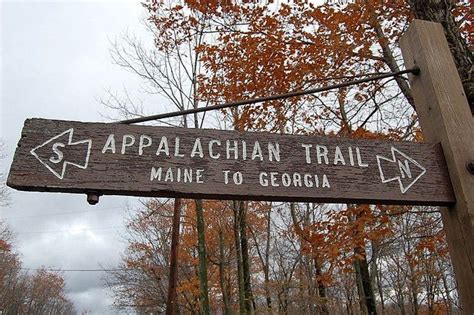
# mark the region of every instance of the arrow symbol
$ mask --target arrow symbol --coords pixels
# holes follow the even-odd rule
[[[68,163],[82,169],[86,169],[88,165],[89,157],[92,144],[92,140],[91,139],[74,142],[72,140],[74,128],[71,128],[56,136],[48,140],[42,144],[32,149],[30,153],[38,159],[40,163],[41,163],[59,179],[63,179]],[[71,160],[76,160],[76,162],[71,162]]]
[[[385,183],[397,180],[399,182],[401,193],[403,194],[407,191],[426,173],[426,169],[415,160],[392,146],[391,148],[392,158],[383,157],[383,156],[376,155],[379,170],[382,183]]]

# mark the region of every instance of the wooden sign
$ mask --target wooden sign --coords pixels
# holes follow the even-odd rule
[[[28,119],[25,123],[7,182],[9,186],[20,190],[142,196],[217,199],[229,199],[355,203],[447,205],[455,202],[440,144],[429,144],[352,139],[331,137],[308,136],[177,128],[33,119]]]

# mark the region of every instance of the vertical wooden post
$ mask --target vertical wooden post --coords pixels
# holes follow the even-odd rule
[[[176,307],[177,293],[176,289],[177,281],[178,257],[179,240],[180,232],[180,225],[181,203],[181,198],[176,198],[174,202],[173,220],[172,227],[172,234],[170,254],[169,277],[168,292],[166,312],[167,315],[172,315],[176,314]]]
[[[441,25],[433,22],[418,20],[414,20],[402,38],[400,44],[406,67],[411,68],[418,65],[421,73],[417,76],[410,76],[411,87],[419,120],[426,140],[430,142],[441,142],[457,202],[451,207],[442,209],[442,217],[457,283],[461,306],[461,314],[474,314],[474,176],[467,169],[468,162],[474,160],[474,124],[470,109]]]

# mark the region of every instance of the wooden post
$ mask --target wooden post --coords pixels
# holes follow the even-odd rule
[[[172,227],[172,234],[170,254],[169,277],[168,292],[166,312],[166,315],[172,315],[176,314],[177,309],[176,305],[177,299],[177,292],[176,288],[177,284],[178,258],[179,239],[180,233],[181,202],[181,198],[176,198],[174,202],[173,220]]]
[[[456,199],[456,205],[441,209],[444,227],[447,236],[449,249],[455,273],[460,301],[462,314],[474,314],[474,175],[469,172],[467,166],[474,158],[474,137],[473,118],[456,68],[445,37],[442,25],[437,23],[419,20],[414,20],[400,42],[405,64],[408,69],[418,65],[421,71],[418,76],[410,75],[410,83],[418,116],[426,141],[441,143],[445,156]]]

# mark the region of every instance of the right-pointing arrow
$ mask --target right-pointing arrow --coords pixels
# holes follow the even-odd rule
[[[400,186],[400,189],[403,194],[407,191],[426,173],[426,169],[415,160],[392,146],[391,148],[392,158],[376,155],[379,170],[382,183],[385,183],[397,180]]]

